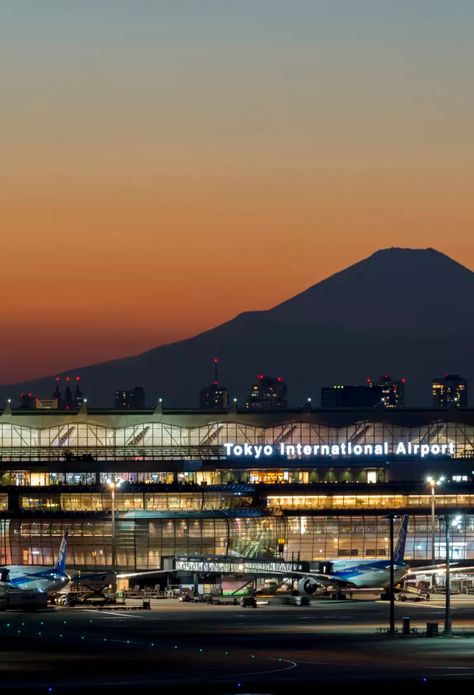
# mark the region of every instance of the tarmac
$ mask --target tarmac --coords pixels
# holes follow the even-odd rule
[[[151,610],[142,610],[139,600],[128,600],[126,606],[103,610],[92,607],[54,607],[33,613],[10,611],[0,614],[1,685],[17,692],[72,693],[98,688],[105,692],[155,691],[159,687],[160,693],[221,693],[263,693],[314,692],[315,685],[334,687],[340,684],[358,684],[369,690],[397,683],[403,688],[432,689],[448,681],[464,683],[474,678],[474,598],[467,596],[452,596],[453,636],[426,637],[426,623],[437,623],[441,634],[444,622],[444,597],[438,596],[427,602],[406,602],[396,605],[397,634],[387,634],[389,610],[388,602],[315,600],[310,606],[292,606],[270,603],[253,608],[243,608],[238,605],[215,605],[183,603],[173,599],[151,600]],[[401,629],[404,617],[410,617],[410,633],[404,636]]]

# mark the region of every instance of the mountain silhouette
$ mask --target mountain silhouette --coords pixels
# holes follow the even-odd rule
[[[333,275],[269,310],[243,313],[229,321],[189,339],[158,347],[138,355],[71,370],[81,376],[82,386],[91,406],[112,406],[116,389],[144,385],[149,405],[154,405],[161,396],[165,407],[197,407],[200,387],[211,382],[212,357],[219,356],[222,381],[242,405],[257,373],[281,375],[288,384],[290,406],[300,406],[310,395],[314,405],[319,405],[320,387],[336,383],[361,384],[368,377],[388,373],[394,378],[405,376],[407,380],[407,406],[431,406],[431,379],[446,372],[457,373],[472,381],[474,369],[474,272],[434,249],[391,248],[378,251],[369,257]],[[17,399],[20,391],[30,391],[49,398],[55,385],[53,377],[0,387],[0,397]]]

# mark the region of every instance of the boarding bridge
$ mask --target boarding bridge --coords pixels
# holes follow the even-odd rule
[[[301,573],[310,572],[310,563],[303,561],[293,562],[275,559],[251,559],[228,556],[216,557],[176,557],[174,564],[175,572],[206,574],[236,574],[258,576],[297,576]]]

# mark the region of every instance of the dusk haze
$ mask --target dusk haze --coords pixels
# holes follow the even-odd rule
[[[474,88],[474,0],[0,0],[0,271],[0,681],[6,694],[25,695],[97,693],[104,695],[306,695],[343,693],[468,691],[474,680]]]
[[[474,51],[471,33],[474,5],[465,1],[295,0],[188,0],[178,1],[82,0],[70,7],[51,0],[4,1],[0,10],[0,54],[5,67],[0,118],[2,146],[2,357],[0,383],[12,383],[132,354],[197,334],[248,310],[266,310],[380,249],[393,246],[420,248],[433,247],[472,269],[474,206],[470,183],[474,176],[474,160],[471,146],[474,99],[470,86]]]

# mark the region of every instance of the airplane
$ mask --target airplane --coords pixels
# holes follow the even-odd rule
[[[0,567],[0,586],[3,591],[7,591],[11,589],[34,590],[44,593],[55,593],[64,587],[71,580],[65,569],[66,561],[68,531],[65,531],[61,542],[57,561],[53,567],[49,568],[34,566],[16,565],[12,565]]]
[[[319,563],[323,572],[314,572],[300,573],[304,576],[299,579],[297,587],[299,594],[313,596],[319,587],[335,586],[339,589],[348,588],[368,589],[375,588],[388,589],[390,585],[390,563],[386,560],[334,560]],[[408,521],[408,514],[402,518],[397,545],[394,552],[394,584],[399,583],[409,570],[409,566],[404,560]]]
[[[334,560],[319,563],[321,571],[308,571],[304,572],[292,571],[290,575],[285,571],[278,571],[272,570],[267,573],[263,568],[258,574],[278,576],[283,579],[298,580],[297,589],[300,595],[313,596],[319,587],[327,588],[332,586],[338,589],[349,588],[369,589],[374,588],[387,590],[390,585],[390,563],[385,559],[383,560]],[[394,584],[399,583],[409,570],[409,566],[404,560],[408,521],[408,514],[402,518],[397,545],[394,551]],[[117,578],[127,578],[170,574],[171,570],[152,570],[151,571],[135,572],[118,574]]]

